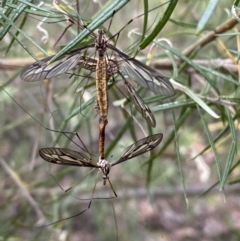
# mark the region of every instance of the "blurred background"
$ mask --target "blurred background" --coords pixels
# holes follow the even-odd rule
[[[238,50],[239,46],[237,9],[235,19],[231,13],[233,1],[207,1],[173,0],[168,3],[164,1],[62,1],[55,5],[50,1],[16,1],[1,1],[0,58],[1,113],[0,118],[0,162],[1,194],[0,205],[1,215],[0,240],[117,240],[151,240],[239,240],[240,215],[239,178],[239,154],[237,150],[239,134],[238,129],[239,103]],[[79,18],[87,25],[97,20],[95,28],[104,28],[109,38],[119,32],[111,41],[117,48],[151,66],[169,78],[176,91],[174,96],[166,98],[139,87],[131,81],[136,89],[150,107],[155,117],[157,123],[155,128],[151,128],[129,101],[124,101],[127,93],[120,77],[115,77],[115,83],[109,83],[109,107],[108,124],[106,128],[106,156],[109,163],[118,160],[125,149],[138,140],[154,133],[163,133],[163,142],[151,152],[113,167],[110,174],[110,180],[118,197],[113,199],[114,195],[109,185],[103,186],[102,175],[95,170],[81,180],[91,169],[53,165],[39,158],[38,149],[45,147],[60,147],[69,148],[89,155],[86,151],[92,154],[91,158],[98,162],[98,116],[95,110],[95,88],[94,75],[82,69],[72,74],[65,74],[49,80],[30,82],[23,81],[20,77],[23,68],[35,61],[57,53],[81,32],[76,22],[70,26],[73,20],[66,16],[66,11],[74,21]],[[94,197],[90,209],[79,216],[63,220],[79,213],[88,207],[97,179]],[[145,49],[139,51],[139,46],[143,36],[152,36]],[[80,47],[95,41],[89,35],[75,47]],[[63,134],[62,132],[77,132],[80,139],[73,133]],[[95,56],[95,51],[83,53]],[[79,181],[69,192],[65,191]],[[110,18],[106,19],[109,12]]]

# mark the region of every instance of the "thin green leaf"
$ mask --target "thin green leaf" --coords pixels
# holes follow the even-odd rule
[[[191,99],[187,99],[185,100],[177,101],[168,103],[160,104],[162,105],[155,106],[152,108],[153,112],[161,111],[166,110],[172,109],[174,108],[185,107],[189,107],[197,105],[195,104],[197,103],[193,100]]]
[[[218,116],[206,103],[193,92],[187,87],[172,79],[171,78],[171,83],[178,89],[179,89],[189,96],[191,98],[200,106],[208,113],[213,117],[215,118],[219,118],[219,114]]]
[[[140,42],[143,40],[147,29],[148,17],[148,10],[149,12],[148,4],[148,0],[144,0],[143,3],[144,1],[144,21],[142,33],[142,38]]]
[[[26,35],[24,31],[23,31],[17,26],[12,22],[12,20],[3,15],[2,15],[1,11],[0,14],[5,20],[9,21],[10,24],[19,32],[25,37],[33,44],[41,51],[45,54],[48,55],[46,51],[42,48],[34,41],[27,35]],[[28,49],[27,51],[27,47],[23,44],[20,45],[23,46],[23,47],[29,54],[30,52],[33,58],[34,56],[35,60],[36,58]],[[14,35],[14,34],[10,34],[16,39],[16,42],[17,40],[19,44],[20,42],[17,37],[17,36]]]
[[[113,2],[110,6],[97,17],[95,18],[93,22],[90,23],[87,27],[82,30],[78,36],[77,36],[68,44],[55,55],[50,61],[50,63],[51,63],[56,60],[67,52],[73,48],[77,45],[86,37],[93,31],[106,21],[108,19],[111,17],[112,17],[113,11],[117,11],[119,10],[129,2],[129,0],[120,0],[122,1],[117,1]]]
[[[168,136],[166,141],[164,143],[162,147],[157,153],[152,155],[150,159],[145,163],[145,165],[147,164],[148,165],[147,176],[147,184],[149,185],[151,181],[151,174],[153,165],[153,161],[162,154],[165,149],[169,146],[174,139],[175,135],[175,131],[172,131]],[[186,108],[182,110],[182,111],[179,115],[179,117],[177,122],[175,125],[176,130],[177,130],[182,126],[184,122],[188,117],[191,114],[192,110],[191,108]]]
[[[86,121],[86,116],[90,116],[92,111],[93,111],[93,108],[90,108],[89,110],[89,106],[94,102],[95,98],[95,96],[94,95],[91,99],[81,105],[74,111],[73,110],[74,107],[76,102],[78,101],[78,98],[75,98],[75,100],[70,107],[69,112],[69,114],[61,124],[59,128],[59,130],[65,130],[68,122],[75,116],[81,113],[85,118],[81,118],[79,125],[85,122]],[[54,145],[55,145],[59,142],[60,138],[62,135],[63,134],[59,133],[54,141]],[[73,129],[77,130],[76,128]]]
[[[223,75],[218,72],[214,71],[213,70],[196,64],[190,59],[184,55],[179,51],[178,51],[163,43],[162,42],[154,41],[156,44],[163,48],[168,50],[191,66],[203,76],[219,95],[220,95],[220,92],[215,83],[206,75],[206,71],[210,73],[215,74],[220,77],[225,79],[235,84],[236,85],[240,85],[237,81],[235,81],[231,78],[230,78],[225,75]]]
[[[206,133],[212,150],[214,155],[215,160],[217,169],[220,182],[222,181],[222,172],[221,168],[220,161],[215,145],[213,138],[210,132],[206,121],[204,117],[201,112],[201,110],[198,105],[197,107],[198,111]]]
[[[129,116],[128,117],[125,122],[125,123],[118,133],[115,135],[114,140],[112,140],[105,153],[106,158],[111,152],[115,146],[119,143],[120,139],[129,127],[131,120],[132,122],[132,118],[133,117]]]
[[[214,143],[216,144],[225,133],[226,135],[226,133],[229,129],[229,124],[227,124],[221,131],[214,139]],[[211,147],[210,144],[209,145],[205,147],[202,151],[192,158],[190,159],[193,160],[204,153],[206,151]],[[238,117],[238,115],[235,115],[233,118],[234,122]]]
[[[234,0],[233,5],[237,6],[240,0]]]
[[[240,183],[240,178],[236,179],[232,181],[231,181],[227,184],[231,185]]]
[[[156,37],[163,28],[168,21],[177,4],[178,0],[171,0],[168,6],[168,7],[164,13],[162,19],[158,22],[153,30],[149,36],[140,44],[139,48],[142,49],[146,48]]]
[[[20,4],[16,10],[12,13],[11,19],[10,19],[1,12],[0,13],[1,16],[6,20],[7,20],[7,24],[3,25],[4,26],[1,31],[0,34],[0,41],[2,40],[5,35],[9,32],[9,30],[15,21],[20,17],[23,12],[27,7],[27,5],[25,4]]]
[[[205,191],[198,195],[198,196],[202,196],[205,195],[216,186],[219,184],[219,181],[217,182],[210,187]],[[234,166],[230,169],[229,174],[233,171],[235,170],[235,168],[239,166],[240,162],[240,160],[239,160],[233,165]]]
[[[81,105],[76,109],[72,112],[70,112],[68,116],[67,116],[65,120],[66,122],[68,121],[72,118],[78,114],[82,111],[86,109],[89,106],[93,104],[96,98],[96,97],[94,94],[90,99]]]
[[[25,46],[27,45],[25,45],[21,42],[19,41],[17,36],[14,36],[16,35],[11,32],[11,31],[7,32],[17,41],[22,48],[26,50],[27,54],[28,52],[30,56],[31,55],[33,58],[37,59],[36,58],[33,52],[29,50],[30,49]]]
[[[210,0],[207,7],[200,20],[197,27],[197,33],[198,35],[200,31],[201,32],[204,29],[206,24],[211,16],[214,15],[214,10],[217,5],[217,3],[220,1],[218,0]]]
[[[27,20],[28,15],[26,14],[25,14],[23,19],[22,20],[20,25],[19,28],[22,29]],[[12,39],[6,51],[6,55],[5,53],[6,56],[7,54],[8,53],[16,38],[13,38]],[[18,37],[19,33],[19,32],[18,30],[15,34],[16,37]]]
[[[177,158],[178,168],[180,173],[181,183],[182,183],[184,196],[187,207],[188,210],[189,203],[186,192],[186,188],[184,174],[182,165],[181,156],[179,150],[180,150],[179,146],[178,137],[178,133],[175,127],[174,130],[174,134],[175,138],[174,136],[175,142],[175,149],[177,154]],[[174,112],[171,113],[173,113],[174,123],[176,123]],[[174,126],[176,126],[175,124]]]
[[[195,30],[197,26],[197,25],[193,23],[189,23],[177,21],[174,19],[170,18],[169,21],[175,24],[175,25],[180,26],[184,28],[193,29]],[[212,30],[212,26],[206,26],[205,25],[204,30],[210,30],[210,31]],[[195,31],[194,34],[195,35],[196,35]]]
[[[225,108],[227,116],[228,122],[230,129],[232,139],[232,143],[230,148],[226,162],[226,166],[224,171],[222,180],[220,184],[220,187],[222,191],[223,189],[225,184],[231,168],[233,162],[234,156],[236,153],[237,140],[236,131],[233,119],[231,115],[230,114],[229,110],[226,108]]]

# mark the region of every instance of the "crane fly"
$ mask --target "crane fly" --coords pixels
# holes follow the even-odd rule
[[[121,156],[116,162],[110,163],[104,159],[99,158],[99,160],[97,163],[88,157],[83,153],[68,149],[64,148],[43,148],[39,150],[39,155],[46,161],[55,164],[70,166],[88,167],[97,168],[102,172],[103,176],[103,183],[105,186],[107,179],[109,182],[109,174],[112,167],[116,165],[129,160],[147,152],[152,150],[156,147],[161,143],[163,136],[162,132],[157,134],[151,135],[139,140],[128,147],[124,151]]]
[[[157,134],[151,135],[140,140],[126,148],[123,152],[121,156],[116,162],[110,163],[104,159],[99,158],[98,162],[93,161],[93,160],[83,153],[69,149],[63,148],[56,148],[52,147],[48,148],[43,148],[39,150],[39,155],[46,161],[50,163],[68,166],[89,167],[93,168],[93,170],[97,168],[103,175],[103,185],[106,185],[106,182],[108,182],[116,198],[117,196],[109,179],[110,171],[112,167],[121,163],[129,160],[152,150],[156,147],[161,143],[163,136],[162,132]],[[91,198],[88,205],[86,209],[70,217],[59,220],[50,224],[44,226],[44,227],[55,224],[62,221],[79,216],[85,212],[90,209],[93,198],[94,192],[97,183],[95,183]],[[116,225],[116,219],[115,223]]]

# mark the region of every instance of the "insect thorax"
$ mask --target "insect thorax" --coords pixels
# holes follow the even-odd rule
[[[108,175],[110,171],[111,167],[111,165],[104,159],[99,158],[99,160],[97,164],[98,164],[99,170],[101,170],[103,174],[104,184],[104,186],[106,181],[104,180],[108,179]]]
[[[98,32],[99,36],[98,34],[98,37],[95,42],[95,46],[97,51],[98,51],[100,59],[102,56],[103,58],[106,51],[106,41],[107,43],[104,31],[101,28]]]
[[[114,59],[108,59],[107,66],[107,70],[109,78],[110,76],[111,78],[114,74],[119,73],[119,69],[117,63]]]

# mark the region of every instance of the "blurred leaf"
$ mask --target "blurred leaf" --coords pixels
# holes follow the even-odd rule
[[[226,114],[230,128],[231,138],[232,136],[232,141],[229,152],[228,157],[226,161],[226,166],[224,171],[222,180],[220,184],[220,190],[223,190],[225,184],[228,176],[230,172],[232,166],[233,160],[237,150],[236,148],[237,146],[237,140],[236,131],[233,119],[230,114],[229,110],[226,108],[225,107],[226,113]]]
[[[140,44],[139,48],[142,49],[146,48],[156,37],[160,32],[163,28],[169,19],[176,6],[178,2],[178,0],[171,0],[168,6],[168,7],[164,13],[162,18],[160,20],[156,25],[155,27],[149,36]]]
[[[76,37],[62,49],[51,59],[50,63],[56,60],[67,52],[72,49],[78,44],[87,36],[103,23],[113,15],[113,11],[117,11],[127,4],[130,1],[128,0],[123,0],[121,1],[116,1],[114,2],[110,5],[97,17],[86,27],[88,28],[84,28],[78,36]]]
[[[209,19],[213,14],[214,16],[214,11],[219,1],[220,0],[210,0],[207,7],[200,20],[197,27],[197,33],[201,32],[204,28]]]
[[[215,160],[217,169],[218,171],[219,180],[221,183],[223,179],[221,166],[220,164],[220,160],[215,144],[212,136],[210,132],[206,121],[204,117],[201,112],[200,108],[197,106],[199,114],[201,118],[201,120],[203,124],[205,131],[207,135],[208,139],[209,142],[214,155]],[[221,191],[223,191],[222,189]]]
[[[219,114],[218,116],[214,111],[210,109],[206,103],[202,100],[194,93],[188,88],[185,86],[184,86],[178,82],[177,82],[172,79],[171,80],[172,84],[173,82],[173,86],[178,88],[179,89],[180,89],[191,98],[200,106],[209,114],[215,118],[219,118]]]

